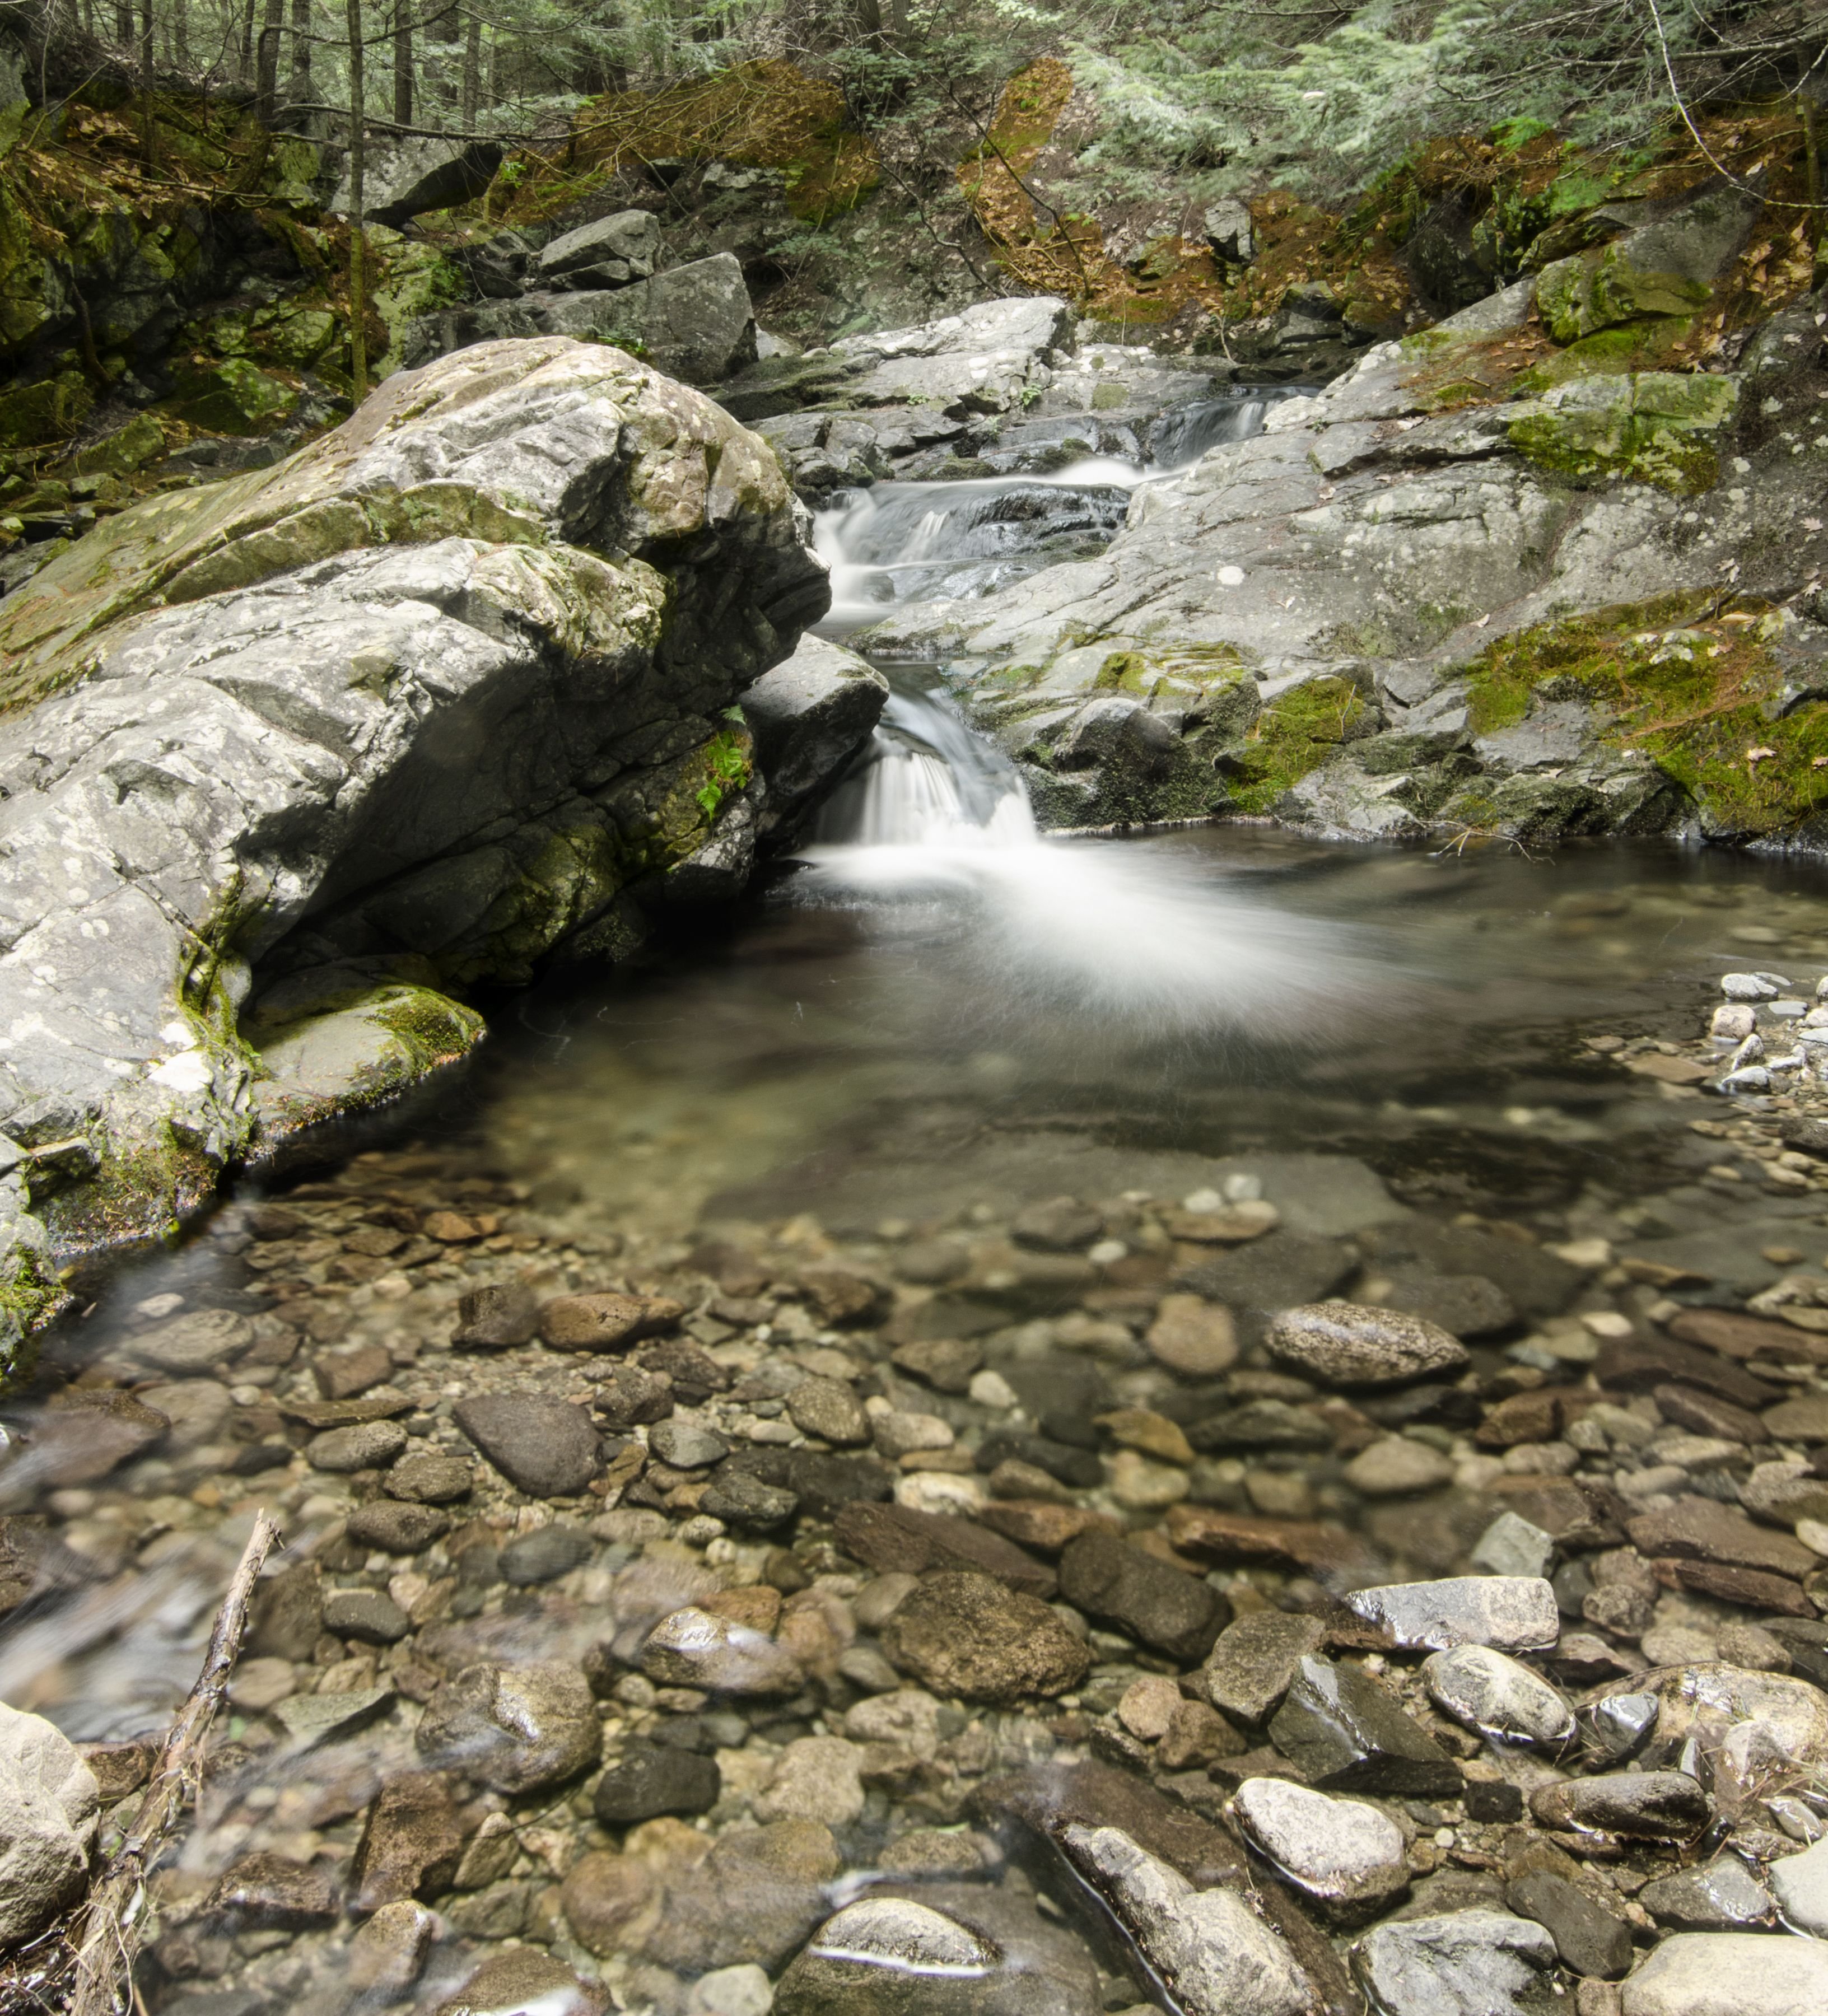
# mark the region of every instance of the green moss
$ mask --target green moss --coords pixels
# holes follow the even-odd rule
[[[101,437],[70,458],[67,467],[76,474],[131,473],[163,456],[167,445],[164,431],[156,416],[142,412],[121,427]]]
[[[1811,700],[1782,713],[1784,672],[1772,648],[1785,627],[1783,613],[1751,597],[1722,598],[1697,591],[1605,610],[1520,633],[1492,646],[1471,669],[1468,715],[1475,733],[1491,733],[1525,719],[1535,700],[1582,700],[1602,712],[1603,743],[1648,755],[1694,799],[1711,832],[1748,837],[1783,830],[1828,804],[1828,706]]]
[[[1700,494],[1718,480],[1718,452],[1710,435],[1731,418],[1737,399],[1735,381],[1722,376],[1648,373],[1621,378],[1589,380],[1564,388],[1559,398],[1526,405],[1508,422],[1507,435],[1513,446],[1535,464],[1583,485],[1622,477],[1655,484],[1681,496]]]
[[[52,378],[0,392],[0,447],[28,447],[48,445],[68,437],[79,430],[95,403],[95,391],[81,372],[70,370]]]
[[[298,404],[297,388],[263,371],[248,358],[232,355],[217,359],[194,356],[178,364],[173,373],[173,391],[161,408],[175,419],[201,431],[233,435],[254,435],[269,431]]]
[[[1602,329],[1647,317],[1689,316],[1711,299],[1710,288],[1675,273],[1649,271],[1636,266],[1616,244],[1602,249],[1559,260],[1545,267],[1538,277],[1535,301],[1544,322],[1556,343],[1568,345]]]
[[[1287,790],[1337,751],[1364,716],[1366,704],[1355,686],[1343,678],[1327,677],[1304,682],[1264,707],[1245,740],[1232,751],[1225,765],[1232,776],[1232,805],[1236,810],[1254,814],[1267,812]]]
[[[1526,394],[1543,391],[1580,378],[1652,371],[1671,361],[1679,344],[1693,333],[1695,325],[1692,316],[1664,316],[1621,325],[1583,337],[1521,375],[1516,382],[1516,391]]]

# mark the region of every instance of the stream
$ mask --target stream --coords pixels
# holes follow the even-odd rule
[[[657,2016],[753,2016],[816,1923],[884,1868],[941,1897],[986,1884],[1026,1911],[998,1966],[1063,1938],[970,1802],[991,1773],[1094,1755],[1161,1771],[1163,1728],[1117,1708],[1190,1665],[1108,1616],[1070,1619],[1086,1649],[1078,1678],[1043,1701],[919,1689],[894,1637],[887,1556],[862,1564],[837,1538],[846,1491],[942,1514],[1088,1507],[1140,1534],[1237,1609],[1300,1607],[1359,1582],[1457,1572],[1499,1511],[1585,1465],[1639,1505],[1732,1495],[1743,1451],[1684,1449],[1653,1418],[1521,1463],[1472,1439],[1477,1401],[1585,1375],[1603,1339],[1689,1300],[1735,1301],[1823,1251],[1824,1183],[1777,1160],[1775,1124],[1639,1064],[1693,1042],[1729,970],[1768,968],[1802,998],[1828,968],[1828,880],[1813,866],[1655,846],[1420,851],[1333,848],[1263,826],[1214,827],[1125,841],[1044,839],[1009,763],[919,681],[904,676],[867,756],[823,812],[815,839],[717,935],[626,976],[554,978],[511,1006],[473,1068],[262,1183],[248,1179],[166,1251],[83,1272],[79,1311],[46,1338],[36,1388],[6,1401],[0,1697],[108,1751],[124,1782],[190,1685],[226,1575],[260,1507],[286,1528],[192,1828],[166,1874],[145,1993],[149,2016],[326,2016],[402,2001],[432,2010],[483,1954],[544,1953]],[[844,623],[891,598],[977,593],[1114,527],[1146,468],[1103,466],[949,485],[880,485],[821,515]],[[1265,1353],[1261,1311],[1333,1294],[1437,1319],[1470,1345],[1467,1377],[1337,1401]],[[460,1294],[511,1283],[545,1299],[621,1290],[678,1305],[633,1347],[452,1346]],[[716,1604],[759,1646],[793,1647],[789,1679],[698,1685],[642,1651],[647,1628],[685,1604]],[[539,1486],[543,1431],[503,1431],[485,1465],[459,1410],[477,1392],[578,1400],[597,1416],[603,1464]],[[1358,1568],[1173,1552],[1164,1515],[1199,1507],[1244,1518],[1333,1523]],[[1706,1655],[1740,1611],[1694,1591],[1658,1590],[1617,1668]],[[1413,1877],[1495,1838],[1466,1807],[1392,1798],[1414,1840]],[[1153,1991],[1077,1934],[1060,2010],[1125,2009]],[[412,1968],[388,1988],[372,1907],[428,1905]],[[1179,460],[1261,423],[1261,401],[1230,401],[1181,436]],[[1222,1801],[1227,1743],[1208,1728],[1171,1768]],[[1578,1579],[1558,1590],[1603,1677]],[[633,1757],[667,1795],[617,1803]],[[1818,1373],[1807,1352],[1767,1376],[1807,1395]],[[1508,1752],[1491,1776],[1537,1782]],[[508,1706],[500,1672],[534,1675]]]

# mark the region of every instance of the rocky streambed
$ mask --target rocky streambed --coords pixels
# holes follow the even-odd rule
[[[140,1990],[152,2016],[390,2007],[649,2009],[671,2016],[862,2010],[1693,2013],[1800,2009],[1824,1986],[1821,1774],[1828,1755],[1828,1385],[1821,1330],[1828,1181],[1800,1067],[1726,1102],[1708,1090],[1757,1034],[1774,1068],[1828,967],[1828,897],[1810,883],[1645,855],[1384,859],[1196,837],[1105,848],[1166,882],[1199,870],[1336,945],[1324,984],[1283,997],[1279,1053],[1159,1039],[1121,1019],[1015,1021],[1007,969],[975,963],[966,909],[921,925],[788,901],[745,928],[723,959],[605,988],[547,988],[448,1111],[218,1210],[178,1252],[85,1285],[82,1312],[48,1334],[39,1387],[9,1409],[2,1683],[10,1755],[52,1758],[6,1935],[16,1939],[130,1805],[256,1508],[285,1521],[190,1835],[154,1885],[158,1916]],[[1337,934],[1370,912],[1393,920],[1380,941]]]

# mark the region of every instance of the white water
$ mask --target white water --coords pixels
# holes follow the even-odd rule
[[[1260,434],[1269,406],[1301,388],[1262,388],[1249,394],[1207,401],[1164,413],[1146,432],[1146,447],[1135,460],[1107,454],[1084,458],[1056,472],[932,482],[887,481],[837,494],[815,517],[814,544],[830,571],[833,605],[822,628],[837,635],[881,617],[887,605],[912,600],[982,597],[1058,559],[1079,557],[1103,545],[1122,527],[1134,491],[1183,470],[1212,448]],[[1099,431],[1096,416],[1088,416],[1086,431]]]
[[[822,812],[799,890],[803,899],[877,913],[924,916],[998,995],[1027,1012],[1045,1009],[1152,1036],[1304,1021],[1358,989],[1369,968],[1341,944],[1337,930],[1253,902],[1189,859],[1133,842],[1050,841],[1039,833],[1018,771],[936,694],[896,693],[862,761]]]

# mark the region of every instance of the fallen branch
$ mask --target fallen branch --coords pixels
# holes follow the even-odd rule
[[[71,2016],[119,2016],[131,2004],[131,1975],[148,1916],[146,1875],[201,1779],[203,1740],[224,1698],[246,1625],[249,1603],[264,1561],[280,1537],[277,1523],[264,1511],[260,1513],[217,1617],[201,1671],[166,1740],[160,1759],[123,1840],[90,1888],[68,2005]]]

